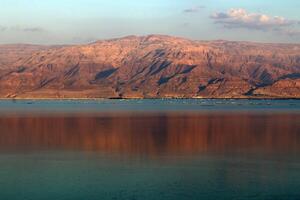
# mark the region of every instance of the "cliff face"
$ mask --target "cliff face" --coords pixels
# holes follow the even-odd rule
[[[117,39],[102,41],[86,45],[61,47],[39,50],[10,62],[8,69],[0,71],[0,97],[30,98],[116,98],[120,97],[131,98],[187,97],[208,98],[240,98],[263,97],[288,98],[300,98],[300,44],[264,44],[241,42],[217,41],[193,41],[174,37],[155,35],[143,37],[137,37],[133,36]]]
[[[0,45],[0,69],[4,70],[3,69],[11,67],[15,62],[19,60],[27,57],[33,54],[34,53],[39,51],[49,49],[54,47],[35,45],[16,44],[14,45]]]

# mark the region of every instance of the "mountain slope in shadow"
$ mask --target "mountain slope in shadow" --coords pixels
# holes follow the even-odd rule
[[[85,45],[50,47],[37,49],[10,61],[4,61],[8,66],[0,68],[0,97],[5,98],[300,98],[300,44],[268,44],[244,42],[218,41],[196,41],[175,37],[159,35],[150,35],[141,37],[133,36],[117,39],[105,40]],[[5,53],[5,48],[0,46],[1,51]]]

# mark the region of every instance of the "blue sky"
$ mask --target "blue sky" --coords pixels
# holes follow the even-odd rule
[[[84,43],[99,39],[119,37],[130,35],[165,34],[180,36],[200,40],[211,40],[216,39],[239,40],[266,42],[300,42],[300,1],[296,0],[0,0],[0,43],[28,43],[49,44]]]

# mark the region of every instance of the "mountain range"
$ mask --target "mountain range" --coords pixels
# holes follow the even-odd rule
[[[46,46],[21,44],[11,45],[0,45],[0,98],[300,98],[300,44],[277,44],[225,41],[221,40],[211,41],[196,41],[177,37],[161,35],[151,35],[147,36],[130,36],[122,38],[98,41],[91,44],[79,45]]]

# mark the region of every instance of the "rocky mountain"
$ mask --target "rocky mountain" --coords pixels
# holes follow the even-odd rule
[[[0,97],[5,98],[300,98],[300,44],[268,44],[244,42],[218,41],[194,41],[176,37],[157,35],[151,35],[142,37],[133,36],[117,39],[99,41],[91,44],[38,49],[25,55],[12,54],[14,58],[8,60],[2,56],[6,49],[0,46],[0,63],[5,63],[6,68],[0,72]]]
[[[35,52],[42,50],[48,49],[51,47],[46,46],[36,45],[16,44],[13,44],[9,45],[0,45],[0,69],[11,67],[13,63],[14,63],[20,59],[24,58],[29,56]]]

